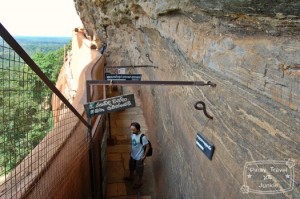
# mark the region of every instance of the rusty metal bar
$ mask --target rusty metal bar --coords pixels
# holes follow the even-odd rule
[[[58,96],[73,113],[88,127],[89,125],[88,123],[77,111],[70,103],[55,86],[41,70],[36,64],[25,51],[9,33],[1,23],[0,24],[0,34],[5,41],[12,47],[25,62],[41,79],[54,93]]]
[[[108,81],[110,80],[87,80],[87,83],[90,85],[153,85],[172,86],[207,86],[216,87],[216,84],[209,81],[206,83],[202,81],[134,81],[114,80]]]
[[[158,68],[158,66],[148,65],[126,65],[124,66],[107,66],[103,67],[106,69],[110,69],[125,68],[142,68],[149,67]]]

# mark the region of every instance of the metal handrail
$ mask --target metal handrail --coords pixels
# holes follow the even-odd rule
[[[59,99],[63,101],[68,108],[81,120],[85,126],[89,127],[89,125],[87,121],[78,112],[63,95],[48,78],[41,70],[37,65],[30,57],[26,52],[10,34],[0,22],[0,34],[3,39],[15,50],[24,61],[40,78],[59,98]]]
[[[174,86],[207,86],[216,87],[216,84],[210,81],[206,82],[206,83],[202,81],[146,81],[148,80],[143,81],[129,80],[131,81],[117,80],[87,80],[87,84],[90,85],[154,85],[169,86],[173,85]]]

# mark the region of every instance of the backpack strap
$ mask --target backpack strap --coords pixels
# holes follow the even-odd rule
[[[140,138],[140,142],[143,146],[142,138],[146,135],[142,134],[141,134]]]

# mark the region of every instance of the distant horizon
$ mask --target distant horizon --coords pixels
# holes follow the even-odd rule
[[[40,36],[32,35],[11,35],[14,37],[42,37],[51,38],[55,38],[59,37],[60,38],[72,38],[72,36],[51,36],[47,35],[49,36],[45,35],[47,36],[39,35]]]

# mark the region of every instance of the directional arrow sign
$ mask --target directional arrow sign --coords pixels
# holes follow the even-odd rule
[[[114,112],[132,107],[135,107],[135,103],[134,94],[127,94],[129,95],[124,95],[111,98],[108,98],[103,100],[92,102],[83,105],[88,116],[91,116],[103,114],[111,112]]]

